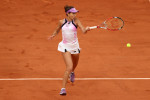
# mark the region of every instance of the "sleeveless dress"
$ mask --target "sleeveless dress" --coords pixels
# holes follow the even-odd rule
[[[64,23],[62,25],[62,40],[59,44],[58,47],[58,51],[63,52],[67,52],[67,51],[71,53],[72,54],[76,54],[80,53],[80,49],[77,36],[77,27],[74,23],[74,20],[70,22],[68,21],[66,20],[68,19],[64,19]]]

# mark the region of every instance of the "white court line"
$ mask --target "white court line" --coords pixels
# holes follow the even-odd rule
[[[0,78],[0,81],[14,81],[21,80],[23,81],[28,80],[26,81],[31,80],[53,80],[51,81],[58,80],[63,80],[63,78]],[[150,80],[150,78],[75,78],[75,80]]]

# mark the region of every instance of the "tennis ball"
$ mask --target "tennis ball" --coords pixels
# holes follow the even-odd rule
[[[127,47],[131,47],[131,44],[129,43],[127,43]]]

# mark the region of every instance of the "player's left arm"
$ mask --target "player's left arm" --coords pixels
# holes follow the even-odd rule
[[[89,30],[91,29],[87,26],[86,28],[81,24],[80,20],[76,18],[76,23],[78,27],[79,25],[79,28],[83,31],[81,32],[85,33]]]

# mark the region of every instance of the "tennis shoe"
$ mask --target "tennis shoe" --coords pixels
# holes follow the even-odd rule
[[[75,80],[75,76],[74,72],[71,72],[70,77],[70,81],[73,83]]]
[[[66,95],[67,94],[65,88],[63,88],[62,90],[61,88],[60,95]]]

